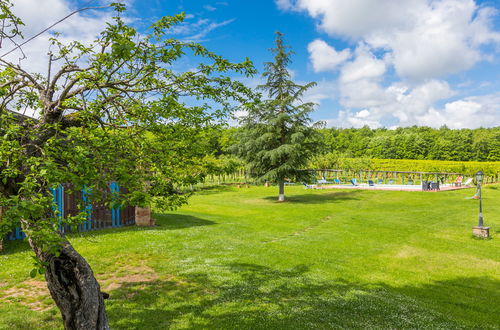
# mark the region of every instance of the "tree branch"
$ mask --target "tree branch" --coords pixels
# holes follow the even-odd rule
[[[110,7],[108,6],[100,6],[98,7],[88,7],[79,9],[74,11],[56,22],[40,32],[28,39],[24,42],[18,45],[6,53],[1,56],[0,55],[0,59],[10,54],[36,38],[49,30],[58,24],[62,22],[73,15],[79,12],[92,9],[101,9]]]

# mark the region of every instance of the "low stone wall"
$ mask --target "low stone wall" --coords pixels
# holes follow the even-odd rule
[[[155,225],[155,221],[151,214],[151,208],[135,207],[135,221],[137,226],[153,226]]]

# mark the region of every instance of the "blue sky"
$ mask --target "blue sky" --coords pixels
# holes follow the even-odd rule
[[[286,43],[290,45],[295,53],[291,67],[295,80],[301,82],[316,81],[319,85],[308,93],[305,100],[317,102],[318,106],[313,116],[315,120],[325,120],[329,126],[356,127],[367,125],[374,127],[390,127],[416,125],[440,126],[445,125],[454,128],[500,126],[500,112],[500,1],[458,0],[266,0],[243,1],[239,0],[206,1],[202,0],[127,0],[130,20],[141,29],[158,17],[186,12],[186,22],[172,32],[176,37],[197,40],[211,50],[237,62],[249,56],[261,74],[263,62],[273,59],[267,49],[272,48],[276,30],[284,33]],[[103,0],[15,0],[20,16],[33,26],[31,32],[77,7],[102,4]],[[75,16],[58,28],[69,37],[87,39],[98,31],[107,14],[97,11]],[[259,83],[259,76],[244,81],[253,86]],[[186,67],[192,64],[186,61]]]

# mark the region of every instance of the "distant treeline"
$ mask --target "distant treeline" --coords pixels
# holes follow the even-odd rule
[[[500,161],[500,127],[471,129],[451,129],[444,127],[438,129],[414,126],[410,127],[398,128],[393,130],[384,128],[372,129],[368,127],[343,129],[337,128],[319,129],[323,137],[324,146],[320,154],[334,154],[338,157],[347,158],[405,159],[426,160],[469,161]],[[232,127],[217,132],[206,141],[210,144],[209,150],[215,151],[215,156],[230,155],[231,146],[236,143],[235,134],[238,128]]]
[[[323,141],[323,146],[321,152],[311,159],[308,168],[360,170],[382,170],[462,173],[470,175],[482,169],[487,175],[496,176],[500,173],[500,127],[472,129],[449,129],[445,127],[438,129],[426,127],[412,127],[398,128],[394,130],[364,127],[357,129],[346,129],[332,128],[320,130]],[[237,143],[235,136],[238,128],[232,127],[214,131],[205,140],[207,144],[206,149],[211,151],[205,160],[208,166],[209,174],[214,175],[230,175],[245,167],[244,162],[231,154],[231,147]]]
[[[438,129],[414,126],[410,127],[398,128],[393,130],[384,128],[372,129],[368,127],[343,129],[339,128],[322,129],[320,133],[324,135],[325,153],[332,153],[346,157],[356,158],[361,157],[384,159],[403,159],[465,161],[500,161],[500,127],[471,129],[451,129],[444,127]]]

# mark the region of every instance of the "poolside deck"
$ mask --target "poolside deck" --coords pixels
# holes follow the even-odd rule
[[[333,185],[327,184],[323,184],[321,185],[316,185],[314,189],[351,189],[374,190],[379,190],[402,191],[423,191],[421,185],[414,185],[378,184],[373,185],[375,186],[370,186],[367,184],[360,184],[356,186],[349,184],[337,184]],[[465,189],[471,188],[471,186],[461,186],[445,185],[441,185],[439,191],[447,191]],[[426,192],[436,192],[436,190],[426,190]]]

